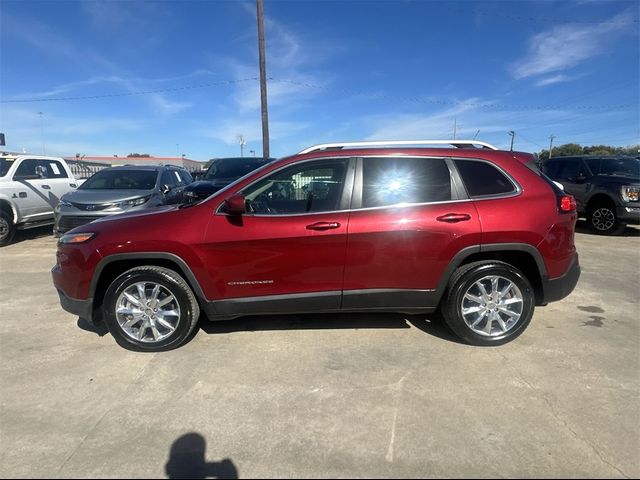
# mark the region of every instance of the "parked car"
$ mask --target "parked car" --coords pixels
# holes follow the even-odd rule
[[[573,156],[552,158],[544,163],[543,170],[549,177],[561,183],[566,192],[574,196],[576,200],[578,213],[581,217],[586,217],[589,228],[597,234],[609,235],[622,232],[627,224],[640,224],[640,204],[639,200],[640,184],[640,160],[632,157],[618,156]]]
[[[185,190],[185,200],[192,202],[198,202],[205,199],[217,191],[254,170],[261,167],[274,160],[273,158],[241,157],[233,158],[221,158],[213,161],[201,179],[194,182]]]
[[[391,311],[406,313],[428,313],[440,308],[449,327],[464,340],[475,345],[501,345],[519,336],[531,321],[535,306],[562,299],[573,290],[581,273],[574,241],[575,202],[535,167],[531,154],[503,151],[482,142],[455,140],[455,148],[443,148],[442,141],[411,142],[411,148],[377,142],[319,145],[273,162],[221,190],[203,202],[123,214],[74,229],[60,239],[52,275],[63,309],[92,321],[101,316],[120,346],[141,351],[161,351],[182,345],[194,330],[201,310],[209,320],[228,319],[246,315],[316,312]],[[415,146],[436,144],[427,149]]]
[[[77,182],[64,159],[57,157],[26,155],[0,156],[0,247],[10,243],[16,231],[46,225],[54,224],[54,209],[63,195],[74,190],[77,186]]]
[[[103,169],[93,175],[80,185],[78,189],[63,196],[55,210],[55,219],[54,234],[60,235],[71,229],[104,217],[131,211],[136,211],[158,206],[182,203],[184,199],[183,193],[185,186],[192,182],[192,178],[188,171],[181,167],[171,166],[122,166]]]

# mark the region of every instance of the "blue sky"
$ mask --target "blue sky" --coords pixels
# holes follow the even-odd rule
[[[555,144],[569,143],[626,145],[639,142],[639,3],[635,1],[505,1],[495,2],[375,1],[265,1],[268,88],[272,156],[288,155],[314,143],[371,139],[448,139],[457,124],[457,138],[476,138],[508,148],[510,130],[516,130],[515,149],[535,151],[548,147],[549,135],[556,135]],[[1,1],[0,130],[7,136],[7,149],[61,155],[124,155],[135,152],[164,156],[183,154],[196,159],[239,155],[238,134],[246,138],[245,154],[262,151],[260,117],[255,3],[235,1],[97,2]]]

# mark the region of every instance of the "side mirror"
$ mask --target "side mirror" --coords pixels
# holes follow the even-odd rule
[[[165,184],[166,185],[162,185],[160,188],[161,193],[165,195],[171,191],[171,187],[170,186]]]
[[[246,208],[245,197],[241,193],[237,193],[225,199],[225,212],[231,215],[241,215],[246,212]]]

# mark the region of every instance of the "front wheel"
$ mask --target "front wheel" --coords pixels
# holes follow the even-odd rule
[[[130,269],[115,279],[108,288],[103,303],[103,317],[111,334],[120,345],[129,350],[153,352],[170,350],[185,343],[196,326],[200,312],[197,301],[191,289],[184,279],[175,271],[165,268],[153,266],[143,266]]]
[[[465,265],[457,269],[451,279],[443,308],[445,320],[451,329],[460,337],[471,344],[482,346],[502,345],[516,338],[526,329],[533,315],[535,303],[535,293],[529,281],[518,269],[506,263],[497,261],[481,261]]]

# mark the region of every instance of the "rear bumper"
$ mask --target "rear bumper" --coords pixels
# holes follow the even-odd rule
[[[578,258],[578,254],[576,253],[568,270],[563,276],[553,279],[549,279],[543,280],[544,303],[547,303],[561,300],[570,294],[574,289],[578,282],[581,271]]]
[[[632,224],[640,224],[640,207],[632,207],[618,206],[616,211],[618,219],[622,222]]]

